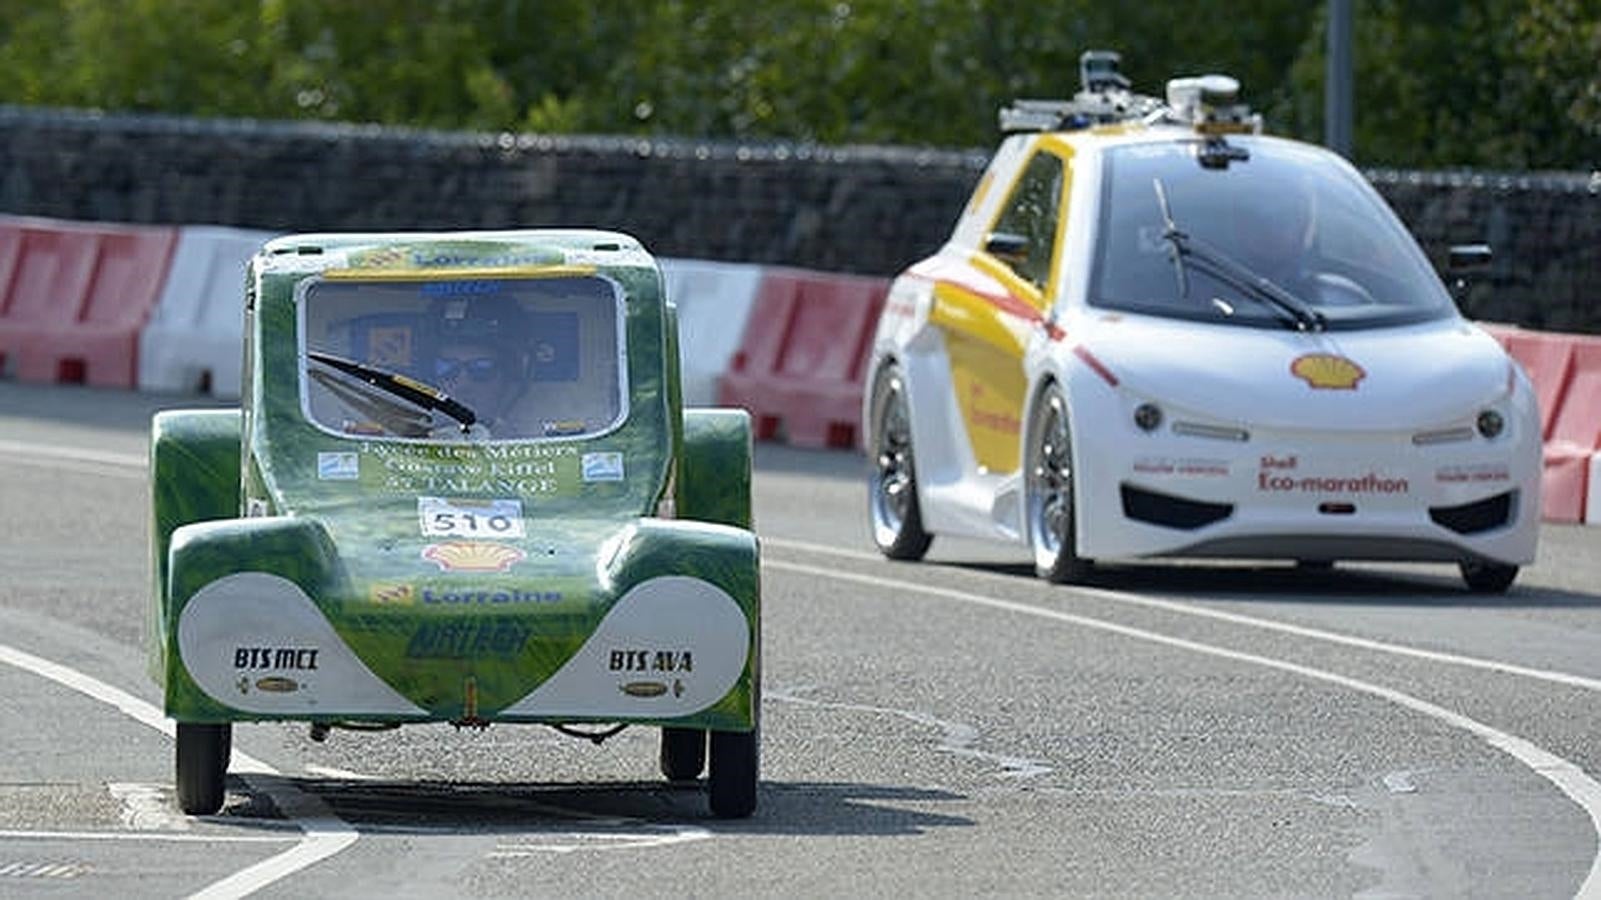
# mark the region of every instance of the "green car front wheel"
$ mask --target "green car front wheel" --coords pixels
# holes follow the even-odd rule
[[[178,723],[176,737],[176,784],[179,807],[187,815],[211,815],[219,811],[223,805],[228,762],[231,754],[231,724]]]

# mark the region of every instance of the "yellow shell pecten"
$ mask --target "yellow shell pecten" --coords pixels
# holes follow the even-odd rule
[[[1314,389],[1333,389],[1354,390],[1359,382],[1366,374],[1362,367],[1350,360],[1341,356],[1325,353],[1314,353],[1298,357],[1291,363],[1290,370],[1294,375],[1304,380]]]
[[[502,544],[486,542],[452,541],[426,546],[421,553],[422,557],[438,564],[442,571],[488,572],[506,572],[514,564],[526,558],[526,553],[518,548]]]

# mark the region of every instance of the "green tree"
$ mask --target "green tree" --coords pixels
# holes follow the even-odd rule
[[[1066,97],[1077,88],[1077,57],[1087,47],[1117,48],[1138,90],[1157,94],[1172,75],[1222,71],[1240,78],[1247,100],[1266,113],[1270,128],[1316,141],[1322,134],[1324,4],[1293,0],[1195,0],[1184,5],[1071,0],[1040,4],[973,0],[480,0],[0,0],[0,102],[200,115],[356,121],[424,127],[978,147],[993,145],[996,108],[1016,97]],[[1601,123],[1601,0],[1364,0],[1356,4],[1356,155],[1359,162],[1400,166],[1593,167]]]
[[[1601,89],[1601,0],[1368,0],[1355,6],[1355,158],[1363,164],[1418,167],[1573,168],[1595,165]],[[1291,74],[1290,130],[1315,141],[1321,134],[1325,20],[1320,16]]]

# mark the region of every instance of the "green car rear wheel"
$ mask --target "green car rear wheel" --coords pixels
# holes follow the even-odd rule
[[[707,733],[702,729],[662,728],[660,762],[662,774],[670,781],[693,781],[700,776],[705,767],[707,747]]]
[[[709,802],[711,811],[717,818],[743,818],[753,814],[757,801],[757,787],[759,779],[759,728],[748,732],[711,732],[710,740]]]

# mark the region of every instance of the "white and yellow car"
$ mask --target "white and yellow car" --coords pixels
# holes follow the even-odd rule
[[[1084,56],[1085,88],[1071,101],[1021,101],[1000,114],[1006,136],[943,248],[895,278],[877,328],[863,413],[873,465],[869,509],[875,543],[890,558],[919,559],[938,533],[1021,542],[1031,546],[1039,574],[1056,582],[1080,579],[1095,559],[1153,557],[1286,558],[1317,569],[1341,560],[1455,561],[1473,591],[1504,591],[1535,554],[1540,510],[1541,438],[1536,402],[1527,378],[1491,337],[1466,320],[1406,228],[1352,165],[1325,149],[1261,134],[1260,120],[1235,101],[1237,83],[1221,75],[1173,80],[1164,101],[1131,93],[1109,53]],[[1483,262],[1488,247],[1452,248],[1452,262]]]

